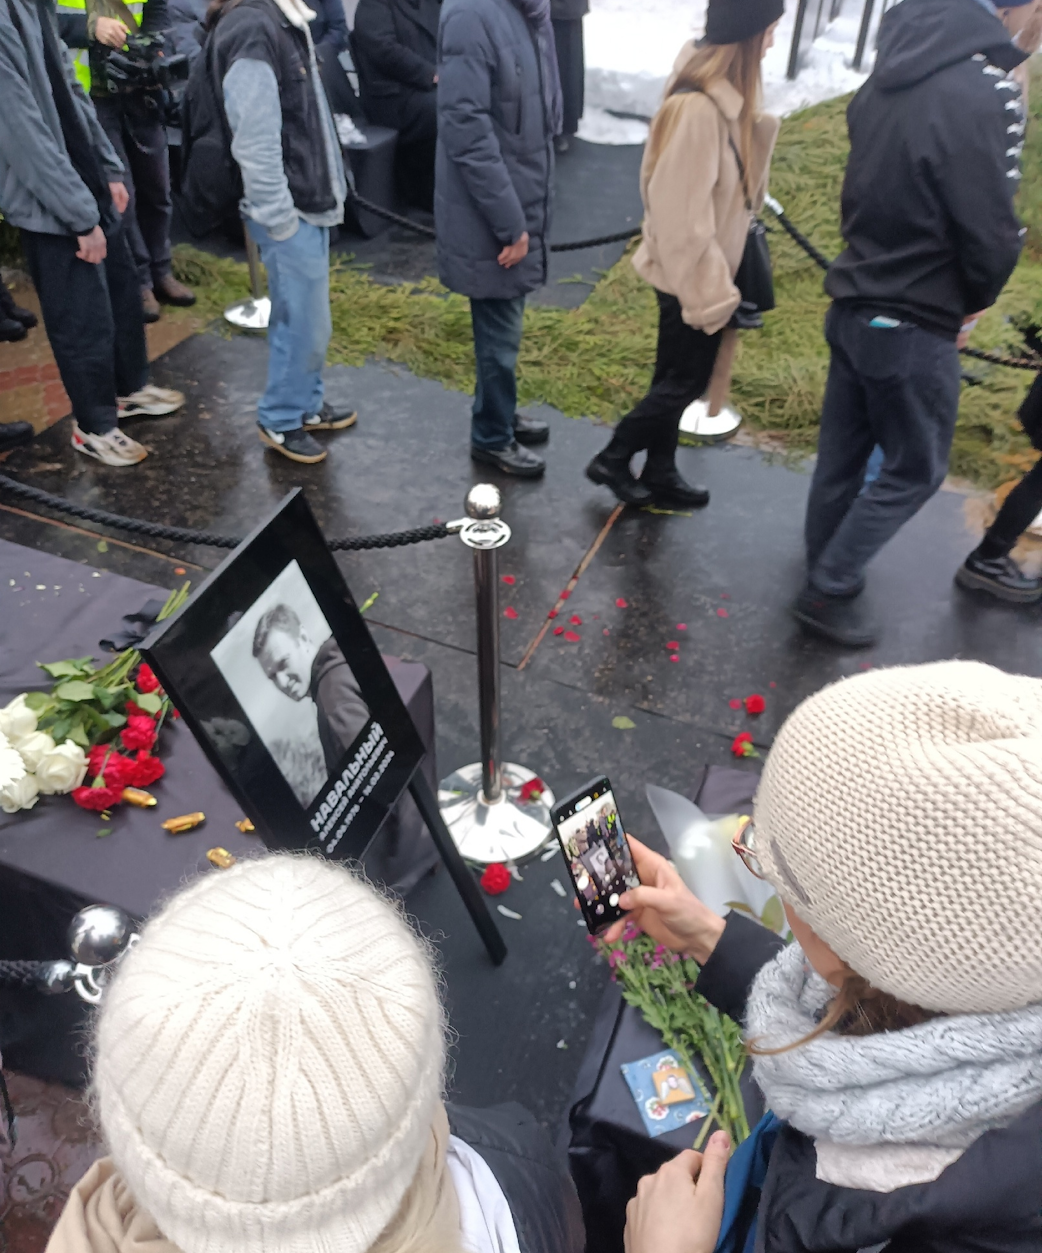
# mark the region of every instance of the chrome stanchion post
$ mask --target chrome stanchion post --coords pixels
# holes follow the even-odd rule
[[[478,863],[519,860],[541,849],[553,833],[548,811],[555,801],[552,793],[529,768],[500,760],[500,686],[499,655],[498,550],[512,538],[510,528],[499,516],[501,497],[495,485],[477,484],[468,494],[465,504],[468,517],[459,531],[463,543],[473,551],[477,628],[478,693],[481,761],[461,768],[440,784],[439,800],[446,825],[464,857]]]
[[[224,318],[241,329],[258,330],[266,330],[269,324],[271,305],[269,297],[263,294],[259,250],[248,229],[244,229],[246,255],[252,296],[244,301],[235,302],[224,310]]]

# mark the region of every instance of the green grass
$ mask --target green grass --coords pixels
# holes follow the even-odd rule
[[[518,369],[521,402],[545,401],[568,415],[615,420],[645,391],[654,359],[655,305],[652,290],[638,278],[625,256],[596,286],[579,309],[529,307]],[[813,449],[829,357],[821,329],[827,303],[819,269],[778,228],[771,236],[778,304],[762,331],[744,334],[732,384],[734,402],[752,427],[781,438],[794,451]],[[341,261],[331,277],[333,332],[330,360],[355,365],[372,356],[402,363],[414,372],[465,392],[473,388],[473,364],[468,303],[429,280],[413,287],[375,284],[362,269]],[[824,103],[788,118],[783,125],[772,168],[771,189],[796,224],[829,256],[839,251],[839,195],[847,152],[845,116],[846,99]],[[1014,416],[1032,374],[968,361],[968,368],[983,379],[981,386],[964,387],[951,463],[952,472],[988,488],[1019,476],[1036,458]],[[1028,131],[1019,209],[1029,229],[1026,251],[997,305],[984,317],[974,337],[974,346],[1018,352],[1021,342],[1015,327],[1042,316],[1042,84],[1032,92],[1033,124]],[[198,289],[202,313],[217,314],[226,304],[247,293],[245,267],[182,246],[175,251],[178,276]]]

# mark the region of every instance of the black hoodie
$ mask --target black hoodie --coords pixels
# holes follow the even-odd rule
[[[842,233],[847,246],[827,273],[825,289],[834,299],[907,320],[953,340],[966,316],[993,305],[1017,262],[1023,234],[1013,208],[1025,122],[1019,87],[1007,74],[1027,57],[1011,43],[1006,27],[977,0],[903,0],[882,19],[875,69],[847,109],[851,148],[842,195]]]

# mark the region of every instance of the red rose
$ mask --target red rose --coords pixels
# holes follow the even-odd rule
[[[130,750],[150,750],[154,743],[157,736],[153,719],[146,715],[130,715],[127,725],[122,731],[121,738],[124,747]]]
[[[129,763],[131,768],[127,782],[129,786],[145,788],[165,775],[165,766],[159,759],[143,751],[138,751],[136,761]]]
[[[753,715],[761,714],[765,709],[765,701],[763,696],[759,694],[751,694],[745,698],[744,704],[747,713]]]
[[[732,743],[731,748],[732,754],[740,758],[755,757],[759,756],[752,742],[752,735],[748,732],[741,732],[735,738]]]
[[[76,804],[85,809],[98,812],[109,809],[120,802],[123,784],[118,787],[114,786],[81,786],[72,790],[71,797]]]
[[[133,761],[115,751],[112,745],[98,745],[91,749],[87,756],[89,769],[92,776],[104,778],[106,787],[119,789],[132,784],[131,774],[134,767]]]
[[[540,778],[536,777],[525,782],[520,789],[520,800],[524,802],[536,801],[539,800],[546,788],[545,784]]]
[[[491,895],[498,895],[506,891],[511,881],[511,874],[503,863],[490,863],[481,876],[480,883],[485,892]]]
[[[160,684],[158,679],[150,667],[147,663],[142,662],[139,668],[136,681],[136,684],[139,691],[146,694],[154,692],[160,688]]]
[[[160,715],[151,715],[139,706],[132,700],[127,700],[124,707],[124,711],[127,717],[143,717],[156,718]]]

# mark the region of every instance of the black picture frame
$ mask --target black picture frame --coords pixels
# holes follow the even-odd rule
[[[159,624],[140,648],[185,722],[270,849],[314,849],[333,859],[359,859],[412,779],[425,753],[423,744],[345,580],[300,489],[295,489],[257,526],[169,619]],[[354,677],[370,718],[341,754],[310,804],[301,800],[211,654],[245,614],[250,612],[295,562]],[[230,743],[227,727],[237,728]]]

